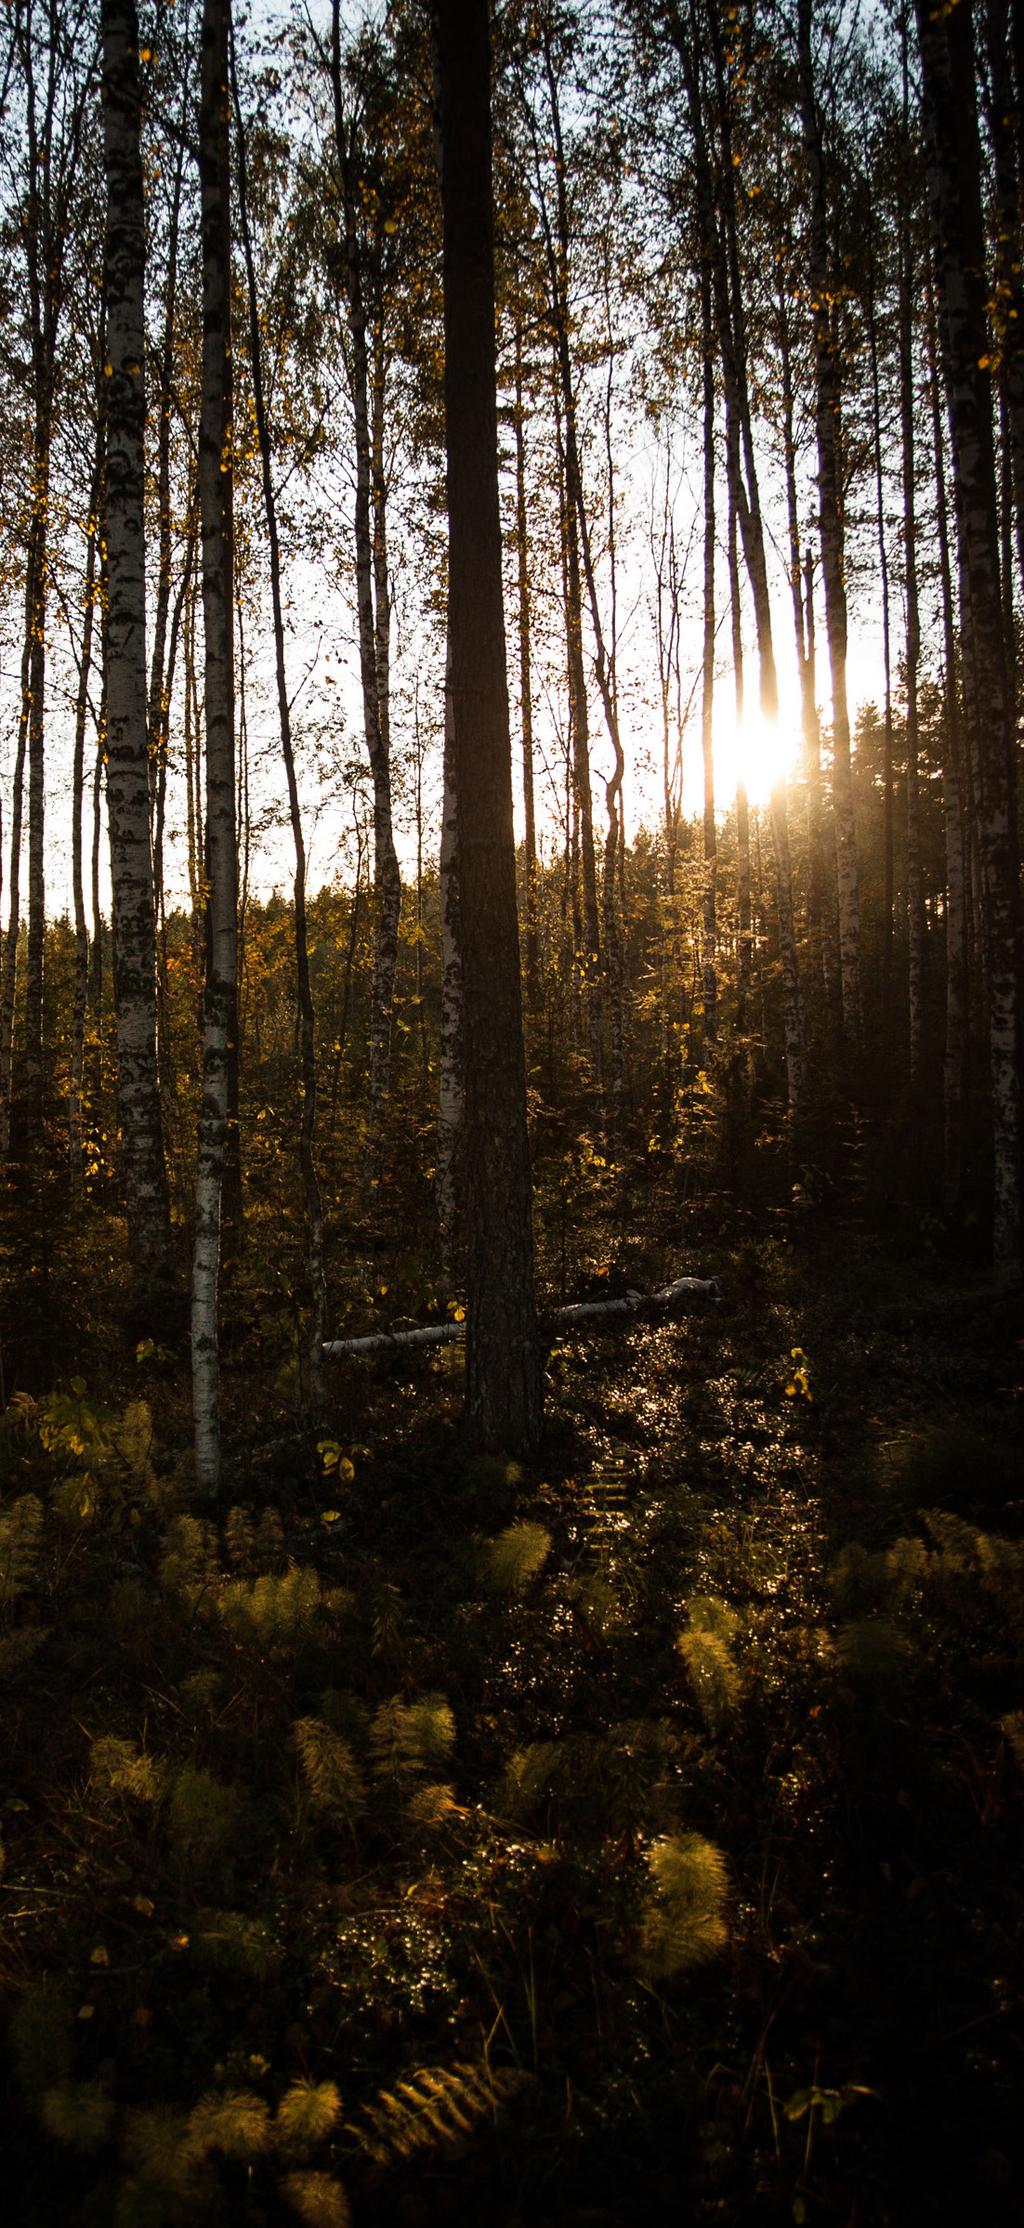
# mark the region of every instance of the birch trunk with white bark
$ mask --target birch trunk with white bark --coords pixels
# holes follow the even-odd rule
[[[105,272],[107,375],[106,408],[106,500],[107,588],[106,640],[107,802],[113,901],[113,944],[118,1070],[118,1107],[130,1261],[139,1296],[150,1303],[172,1282],[170,1221],[157,1066],[156,1015],[156,948],[150,840],[146,665],[144,285],[145,244],[139,101],[139,31],[134,0],[102,0],[104,129],[107,200]]]

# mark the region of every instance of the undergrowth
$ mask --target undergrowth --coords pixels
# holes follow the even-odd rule
[[[313,1444],[252,1425],[223,1511],[197,1510],[172,1398],[146,1353],[136,1367],[151,1390],[108,1406],[78,1377],[43,1398],[12,1397],[0,1425],[0,1640],[5,1756],[2,1977],[9,2067],[4,2144],[14,2220],[26,2228],[278,2223],[671,2221],[899,2223],[1019,2218],[1015,2096],[1022,2040],[1015,1968],[1023,1759],[1024,1550],[1013,1438],[1018,1333],[866,1251],[843,1272],[789,1232],[716,1259],[730,1302],[725,1314],[564,1345],[555,1359],[545,1459],[533,1469],[464,1459],[455,1427],[458,1359],[419,1360],[405,1380],[371,1364],[338,1381],[330,1435]]]

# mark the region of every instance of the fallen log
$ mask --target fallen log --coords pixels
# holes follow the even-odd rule
[[[548,1340],[577,1326],[610,1322],[626,1318],[653,1319],[704,1302],[719,1304],[723,1296],[718,1280],[683,1277],[648,1295],[634,1290],[612,1299],[567,1305],[540,1317],[540,1334]],[[349,1339],[325,1341],[321,1350],[326,1361],[351,1356],[370,1356],[419,1348],[438,1347],[464,1341],[465,1322],[452,1322],[403,1330],[379,1332]]]

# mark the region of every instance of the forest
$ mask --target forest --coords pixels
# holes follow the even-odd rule
[[[629,2228],[642,2222],[852,2228],[1020,2224],[1024,1791],[1019,778],[1024,659],[1024,0],[126,0],[7,0],[0,39],[0,2156],[11,2228],[435,2228]]]

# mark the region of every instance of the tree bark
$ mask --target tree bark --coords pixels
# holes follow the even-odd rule
[[[560,1335],[579,1327],[594,1325],[597,1329],[618,1321],[657,1319],[703,1303],[719,1304],[723,1294],[718,1280],[684,1277],[649,1295],[634,1291],[605,1301],[579,1303],[564,1306],[539,1319],[538,1332],[542,1338]],[[462,1343],[465,1333],[463,1324],[453,1322],[324,1342],[324,1358],[331,1360],[389,1354]]]
[[[143,307],[145,250],[139,99],[139,33],[134,0],[102,0],[104,122],[107,199],[105,278],[107,370],[106,427],[106,529],[108,576],[106,631],[107,803],[113,899],[113,944],[118,1066],[118,1105],[131,1270],[140,1300],[152,1304],[172,1280],[170,1220],[157,1067],[156,1016],[156,948],[150,841],[145,612],[145,339]]]
[[[81,1196],[84,1168],[84,1105],[85,1043],[89,988],[89,944],[83,870],[83,828],[85,804],[85,746],[95,617],[98,600],[96,574],[97,544],[100,533],[100,506],[103,475],[103,414],[97,416],[96,456],[86,529],[87,542],[83,597],[83,629],[76,706],[72,785],[72,880],[75,933],[75,972],[68,1104],[69,1146],[72,1192],[77,1201]]]
[[[198,1144],[192,1283],[192,1370],[196,1476],[201,1493],[216,1494],[220,1480],[218,1293],[223,1189],[229,1113],[232,1045],[237,1033],[237,882],[234,707],[233,458],[230,286],[230,170],[228,89],[229,0],[203,0],[199,155],[203,261],[203,365],[199,460],[205,660],[206,787],[206,974],[203,1005],[203,1085]]]
[[[971,13],[962,5],[936,20],[927,0],[916,0],[928,155],[929,198],[940,311],[941,352],[950,418],[958,546],[966,591],[961,610],[966,706],[982,869],[987,972],[993,1171],[993,1259],[997,1281],[1009,1284],[1020,1272],[1018,1004],[1018,877],[1014,800],[1014,719],[1005,664],[995,464],[987,346],[986,271]]]
[[[703,620],[701,730],[703,774],[703,854],[704,876],[703,909],[703,997],[705,1038],[713,1044],[717,1035],[717,830],[716,826],[713,733],[716,625],[715,594],[715,390],[710,279],[706,268],[701,277],[701,300],[703,444]]]
[[[527,507],[523,343],[521,320],[517,315],[515,330],[515,380],[513,417],[516,455],[516,538],[521,741],[524,814],[525,918],[525,981],[527,1010],[533,1015],[538,1011],[540,992],[540,966],[538,908],[538,873],[534,784],[531,628],[531,609]]]
[[[267,534],[279,725],[295,860],[293,898],[300,1064],[299,1163],[304,1195],[310,1304],[308,1349],[309,1407],[316,1417],[322,1406],[322,1351],[326,1312],[322,1199],[316,1164],[316,1122],[317,1100],[316,1027],[309,966],[306,895],[306,857],[292,736],[290,700],[288,693],[277,505],[273,477],[271,431],[266,410],[260,312],[248,206],[248,180],[245,137],[235,73],[233,43],[231,61],[238,148],[237,174],[240,229],[246,273],[249,316],[249,352]]]
[[[384,377],[379,355],[371,373],[369,327],[359,229],[360,192],[358,123],[346,124],[342,76],[340,0],[332,0],[331,73],[336,152],[344,228],[344,272],[355,449],[355,498],[354,531],[358,636],[365,741],[373,785],[375,934],[371,1005],[365,1173],[371,1189],[380,1181],[384,1123],[391,1082],[392,1028],[402,892],[392,821],[389,676],[390,618],[386,539],[386,494],[383,465]]]
[[[816,420],[820,535],[833,708],[833,790],[843,1019],[849,1052],[857,1058],[863,1037],[860,900],[853,796],[847,682],[847,614],[841,456],[841,395],[837,353],[831,318],[827,199],[822,139],[815,84],[811,41],[813,0],[798,0],[797,17],[800,93],[804,149],[810,187],[810,277],[816,381]]]
[[[460,918],[465,1020],[465,1104],[462,1175],[467,1214],[467,1423],[475,1442],[517,1452],[534,1448],[540,1429],[542,1386],[533,1287],[530,1166],[527,1129],[498,488],[489,26],[487,0],[438,0],[435,14],[441,159],[445,349],[445,422],[448,488],[450,705],[458,821]]]
[[[905,186],[901,178],[898,218],[898,325],[905,606],[906,773],[907,913],[908,943],[908,1042],[911,1092],[919,1102],[923,1084],[925,923],[922,881],[919,760],[920,755],[918,689],[921,638],[918,595],[914,362],[914,246]],[[910,146],[910,105],[906,15],[901,22],[902,114],[904,137]]]

